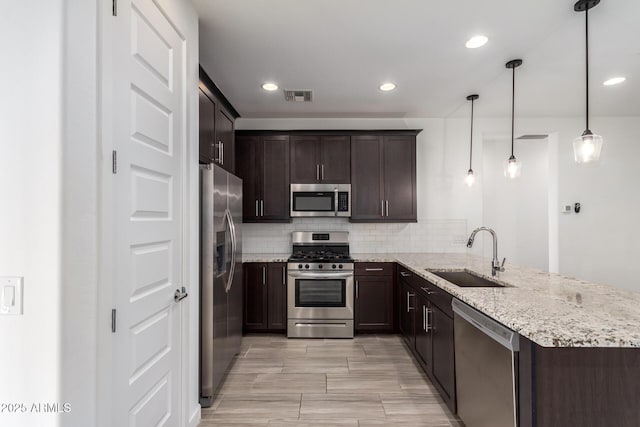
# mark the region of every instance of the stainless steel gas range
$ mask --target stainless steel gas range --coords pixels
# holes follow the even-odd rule
[[[293,254],[288,260],[287,303],[288,323],[287,334],[289,338],[354,338],[354,263],[349,253],[348,232],[292,232]]]

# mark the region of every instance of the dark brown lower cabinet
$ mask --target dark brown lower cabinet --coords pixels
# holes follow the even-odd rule
[[[400,310],[399,317],[400,330],[409,349],[429,377],[441,396],[452,412],[456,412],[455,383],[455,370],[453,320],[446,306],[451,304],[452,296],[429,283],[403,267],[398,265],[399,301],[398,306]]]
[[[415,318],[414,314],[415,302],[415,290],[404,277],[400,277],[398,282],[399,296],[399,329],[406,343],[412,351],[415,351]]]
[[[393,276],[356,276],[355,281],[355,332],[392,332],[394,328],[393,319]]]
[[[395,304],[394,263],[356,262],[355,267],[355,303],[354,307],[355,313],[355,332],[359,333],[374,332],[392,332],[396,329],[395,324]]]
[[[447,402],[451,402],[450,407],[455,406],[455,370],[454,347],[454,326],[453,319],[446,314],[436,306],[432,305],[428,321],[431,328],[432,344],[433,351],[432,356],[431,372],[433,377],[439,386],[439,390],[443,398]]]
[[[519,427],[563,427],[567,426],[596,427],[610,426],[621,427],[640,427],[640,349],[634,348],[542,347],[521,336],[520,343],[518,380],[519,386]]]
[[[247,263],[243,265],[244,281],[243,328],[245,332],[255,332],[282,331],[286,330],[286,263]]]

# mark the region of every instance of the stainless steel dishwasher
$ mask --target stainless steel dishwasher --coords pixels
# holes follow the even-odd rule
[[[520,335],[457,299],[453,299],[455,352],[457,402],[458,414],[467,427],[513,427],[518,426],[516,369],[518,361],[519,341]]]

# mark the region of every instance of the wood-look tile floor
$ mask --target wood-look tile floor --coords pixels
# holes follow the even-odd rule
[[[203,409],[200,427],[292,427],[296,426],[309,427],[362,427],[385,426],[414,427],[459,427],[464,426],[448,409],[420,367],[416,364],[397,335],[372,335],[358,336],[352,340],[317,339],[313,340],[289,339],[283,336],[267,335],[244,336],[242,351],[235,359],[231,369],[212,407]]]

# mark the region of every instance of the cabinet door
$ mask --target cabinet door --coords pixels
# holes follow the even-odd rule
[[[416,172],[415,136],[384,136],[383,155],[384,195],[386,214],[384,219],[400,221],[417,221]]]
[[[290,197],[289,188],[289,136],[263,136],[262,165],[262,186],[260,212],[260,220],[267,220],[290,221],[289,201]]]
[[[214,161],[214,129],[215,105],[211,99],[200,89],[199,92],[199,159],[200,163],[210,163]]]
[[[360,135],[351,137],[351,177],[352,191],[351,220],[382,220],[383,186],[381,170],[382,142],[382,136],[377,136]]]
[[[355,301],[355,331],[389,331],[393,330],[393,276],[356,276]]]
[[[262,144],[259,136],[238,136],[236,143],[236,173],[243,181],[243,222],[256,222],[259,218],[259,201],[260,199],[259,190],[261,186],[261,171],[262,163],[259,154],[262,150]]]
[[[455,373],[454,350],[454,330],[453,319],[449,317],[441,310],[437,306],[432,306],[432,315],[433,359],[432,373],[434,378],[441,386],[446,396],[442,396],[451,408],[455,395]]]
[[[244,326],[244,331],[259,330],[266,330],[268,326],[267,317],[268,310],[267,303],[267,264],[261,263],[246,263],[243,268],[244,278],[243,312]]]
[[[351,154],[350,143],[350,136],[324,136],[321,138],[320,151],[320,177],[322,182],[333,184],[347,184],[351,182],[351,178],[350,174],[351,166],[350,158]]]
[[[287,324],[287,286],[286,263],[269,263],[267,268],[268,306],[268,329],[273,330],[286,330]]]
[[[425,371],[430,372],[432,368],[432,360],[433,354],[432,349],[431,318],[432,318],[430,305],[426,297],[419,293],[416,297],[416,307],[415,311],[416,321],[416,336],[415,340],[416,352],[422,363],[426,368]]]
[[[216,135],[216,144],[222,144],[220,151],[222,155],[218,162],[224,169],[232,173],[235,173],[235,158],[234,135],[234,119],[230,114],[221,108],[217,108],[216,113],[215,131]]]
[[[320,136],[291,136],[290,143],[290,182],[295,184],[310,183],[318,183],[321,181],[320,170]]]
[[[400,285],[401,311],[400,316],[401,328],[403,337],[411,349],[415,347],[415,331],[414,327],[415,307],[415,292],[412,287],[408,285],[407,281],[402,280]]]

